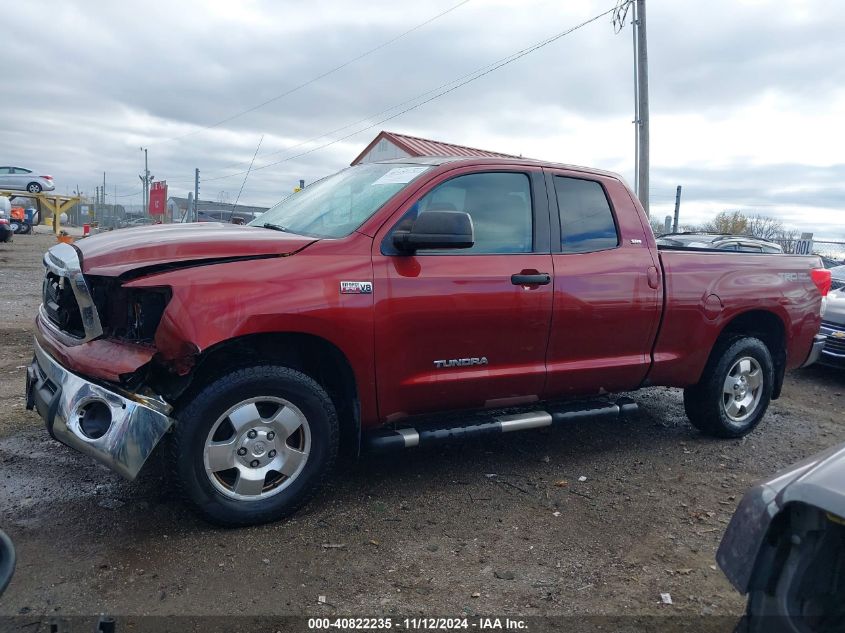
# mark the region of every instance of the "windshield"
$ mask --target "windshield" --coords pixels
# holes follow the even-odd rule
[[[299,234],[320,237],[336,238],[348,235],[376,212],[387,200],[430,167],[425,165],[393,164],[374,163],[352,167],[317,182],[299,192],[288,197],[251,222],[250,226],[266,226]]]

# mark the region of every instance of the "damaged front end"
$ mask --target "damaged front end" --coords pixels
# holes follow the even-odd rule
[[[121,278],[83,276],[77,251],[66,243],[50,248],[44,259],[46,271],[43,289],[43,302],[38,314],[34,359],[27,372],[27,408],[37,410],[54,439],[93,457],[129,479],[134,479],[152,451],[174,422],[170,415],[172,407],[150,384],[149,378],[157,369],[154,337],[170,297],[169,288],[129,289]]]

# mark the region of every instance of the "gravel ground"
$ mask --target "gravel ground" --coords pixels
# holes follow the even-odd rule
[[[42,271],[40,260],[51,236],[18,236],[12,244],[0,244],[0,341],[0,524],[18,545],[18,572],[0,604],[0,615],[62,616],[108,612],[116,615],[299,614],[317,615],[606,614],[741,614],[745,604],[715,567],[714,555],[723,530],[744,491],[757,479],[830,445],[845,441],[842,399],[845,373],[820,367],[790,373],[783,393],[757,431],[743,440],[723,441],[704,438],[685,421],[680,390],[654,387],[634,394],[642,413],[627,422],[597,422],[503,436],[489,441],[364,460],[338,473],[324,493],[291,520],[255,528],[222,531],[197,520],[174,496],[157,454],[137,482],[130,483],[48,438],[37,416],[23,408],[24,367],[31,356],[31,321],[37,307]],[[671,593],[673,605],[660,604],[662,592]]]

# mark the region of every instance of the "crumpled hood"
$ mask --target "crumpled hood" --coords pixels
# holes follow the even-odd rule
[[[168,264],[207,261],[223,259],[290,255],[315,242],[316,238],[281,232],[262,228],[220,223],[191,223],[155,225],[107,232],[75,241],[74,245],[81,256],[82,272],[86,274],[109,276],[117,276],[129,271]]]

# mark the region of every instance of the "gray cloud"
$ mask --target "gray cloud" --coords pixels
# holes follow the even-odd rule
[[[390,46],[306,88],[219,127],[170,141],[270,98],[365,51],[454,4],[443,0],[426,3],[350,3],[328,0],[308,4],[269,2],[126,2],[15,2],[4,10],[6,95],[0,101],[0,162],[27,164],[54,174],[60,189],[92,191],[106,170],[110,191],[115,183],[121,200],[139,202],[140,145],[149,146],[153,174],[167,179],[174,194],[189,190],[195,166],[203,171],[202,195],[212,198],[225,189],[234,198],[244,176],[210,179],[243,170],[262,134],[266,134],[258,166],[309,150],[358,129],[353,127],[321,141],[285,150],[303,141],[364,118],[456,78],[611,7],[613,0],[566,4],[553,1],[490,2],[475,0]],[[252,174],[241,200],[269,204],[287,194],[300,177],[310,181],[345,166],[382,127],[452,141],[569,162],[573,156],[595,156],[598,164],[631,175],[631,30],[615,35],[606,18],[556,43],[421,108],[337,144]],[[649,36],[653,127],[666,117],[694,114],[724,121],[769,93],[796,110],[795,126],[807,125],[815,113],[842,98],[845,8],[818,0],[795,4],[715,0],[707,4],[649,0]],[[798,222],[812,222],[815,208],[832,214],[843,206],[843,165],[817,166],[815,161],[761,165],[771,159],[750,147],[729,148],[748,157],[709,155],[702,146],[689,145],[682,156],[655,149],[651,188],[660,213],[679,182],[685,184],[685,201],[767,210]],[[587,123],[598,134],[612,128],[614,136],[593,143],[578,132]],[[845,221],[824,220],[832,232],[842,235]],[[827,139],[809,139],[804,154]]]

